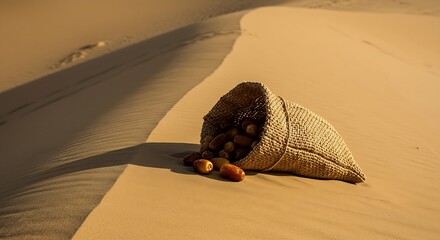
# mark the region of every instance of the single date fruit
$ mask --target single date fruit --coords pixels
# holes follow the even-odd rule
[[[245,172],[240,168],[232,164],[223,164],[220,169],[220,175],[224,178],[228,179],[229,180],[238,182],[243,180],[245,176]]]
[[[243,135],[238,135],[234,137],[234,143],[239,146],[244,147],[250,147],[253,141],[252,139],[247,136]]]
[[[255,124],[249,124],[246,128],[245,132],[247,133],[245,134],[251,137],[255,137],[258,136],[259,132],[259,127]]]
[[[213,169],[213,164],[209,160],[203,159],[198,159],[193,163],[193,167],[195,170],[197,172],[201,174],[206,174],[204,175],[211,173]]]
[[[213,158],[214,156],[214,154],[210,151],[205,151],[201,154],[201,158],[203,159],[207,159],[209,160]]]
[[[209,148],[215,151],[218,151],[222,149],[224,145],[227,141],[227,139],[226,134],[222,133],[218,135],[209,143]]]

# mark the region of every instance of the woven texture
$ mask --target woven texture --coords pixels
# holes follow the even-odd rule
[[[352,183],[357,183],[365,181],[365,177],[342,138],[332,126],[326,120],[307,109],[295,103],[283,99],[272,93],[264,84],[255,82],[243,82],[222,97],[204,118],[201,135],[202,140],[208,135],[216,135],[221,132],[219,125],[223,119],[233,116],[235,123],[239,123],[243,118],[250,117],[264,123],[260,142],[247,156],[234,164],[246,170],[288,172],[296,175],[314,178],[340,180]]]

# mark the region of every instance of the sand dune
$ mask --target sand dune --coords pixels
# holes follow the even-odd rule
[[[438,18],[420,16],[349,13],[269,7],[253,11],[242,18],[240,27],[247,31],[235,43],[233,50],[215,72],[185,95],[158,124],[134,159],[104,198],[100,205],[92,212],[76,234],[77,239],[91,239],[104,236],[109,237],[138,239],[147,237],[173,239],[202,238],[209,235],[214,239],[407,239],[436,239],[440,230],[436,223],[440,220],[437,203],[440,198],[438,185],[440,179],[437,173],[440,143],[437,137],[440,130],[438,126],[439,114],[438,108],[440,87],[438,67],[440,56],[428,50],[437,48],[440,36],[429,31],[440,27]],[[286,175],[252,173],[240,184],[225,183],[214,176],[206,178],[193,174],[192,170],[178,165],[183,151],[196,150],[198,141],[203,116],[223,94],[243,80],[259,81],[268,85],[275,93],[308,107],[331,121],[346,140],[368,179],[364,184],[352,185],[334,181],[321,181]],[[381,22],[381,29],[374,28]],[[161,161],[162,167],[154,163]]]
[[[32,82],[1,94],[0,98],[1,112],[0,143],[3,162],[0,162],[0,236],[15,239],[31,238],[52,239],[69,238],[117,178],[136,151],[135,145],[143,142],[160,119],[185,93],[211,73],[215,69],[230,50],[234,41],[239,34],[238,15],[225,19],[213,20],[183,28],[112,53]],[[177,86],[185,75],[185,85]]]
[[[0,239],[122,239],[247,239],[436,239],[440,234],[439,182],[440,136],[440,93],[440,7],[436,1],[332,1],[320,0],[298,1],[192,1],[190,5],[167,0],[151,10],[149,1],[129,1],[123,5],[112,3],[104,7],[102,2],[78,2],[73,6],[47,1],[35,5],[30,2],[3,1],[0,5],[0,18],[17,21],[13,25],[0,21],[2,31],[11,33],[1,40],[0,123]],[[267,174],[248,172],[245,181],[237,184],[223,180],[217,175],[200,176],[180,163],[186,151],[197,150],[203,116],[223,94],[241,81],[259,81],[269,86],[273,92],[311,109],[332,123],[345,140],[367,176],[367,182],[356,185],[335,181],[322,181],[278,173]],[[216,15],[252,7],[276,3],[276,7],[268,7],[211,18]],[[23,35],[32,18],[36,25],[47,24]],[[292,8],[292,6],[332,9],[328,10]]]

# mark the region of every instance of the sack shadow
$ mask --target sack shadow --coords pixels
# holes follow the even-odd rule
[[[130,164],[144,167],[161,168],[168,169],[172,172],[180,174],[193,175],[200,175],[200,176],[220,181],[224,181],[228,182],[230,181],[221,177],[218,171],[215,171],[210,174],[206,175],[202,175],[195,172],[192,167],[183,165],[183,158],[191,152],[200,150],[200,144],[178,143],[170,143],[154,142],[152,143],[145,143],[137,146],[137,152],[130,163]]]
[[[219,171],[214,171],[213,173],[206,175],[201,175],[195,172],[192,167],[186,166],[183,163],[183,158],[192,151],[199,151],[200,147],[200,144],[176,143],[162,143],[158,142],[156,143],[147,143],[138,145],[138,151],[130,164],[146,167],[161,168],[170,169],[171,172],[190,175],[200,175],[201,177],[205,177],[216,180],[230,182],[230,181],[220,177]],[[294,181],[307,184],[302,178],[289,173],[277,172],[260,172],[248,170],[245,170],[246,176],[255,176],[260,174],[265,175],[269,175],[283,177],[290,177],[295,176]]]

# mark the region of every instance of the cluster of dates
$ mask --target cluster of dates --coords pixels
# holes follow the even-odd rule
[[[200,152],[193,152],[187,155],[183,160],[184,164],[188,166],[193,166],[196,172],[203,174],[208,174],[215,170],[219,170],[222,177],[234,181],[242,181],[245,176],[244,170],[230,163],[238,161],[247,156],[258,143],[261,131],[262,124],[251,118],[246,118],[237,125],[235,125],[233,119],[226,119],[221,122],[220,127],[221,133],[216,136],[209,135],[204,138],[201,147]]]

